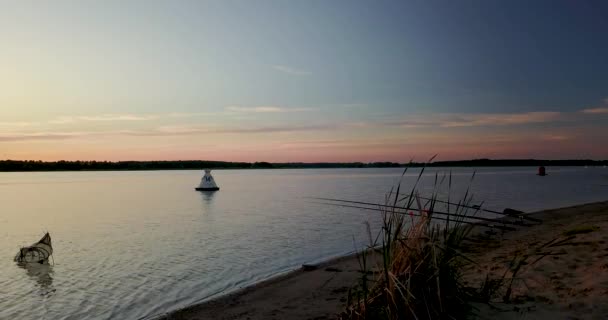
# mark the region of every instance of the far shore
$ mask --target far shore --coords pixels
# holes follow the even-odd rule
[[[534,167],[544,166],[549,167],[575,166],[604,167],[608,166],[608,160],[591,160],[587,159],[561,160],[513,159],[475,159],[471,160],[440,161],[428,162],[411,162],[405,163],[384,161],[366,162],[316,162],[312,163],[296,162],[239,162],[196,160],[131,161],[48,161],[26,160],[0,160],[0,172],[51,172],[74,171],[147,171],[170,170],[192,170],[209,169],[218,170],[271,169],[347,169],[370,168],[402,168],[409,167],[413,168],[428,167]]]
[[[576,233],[575,246],[561,247],[559,255],[546,257],[533,266],[524,269],[519,276],[521,280],[514,288],[515,302],[476,306],[478,319],[520,319],[524,316],[528,319],[593,319],[608,318],[608,231],[608,201],[557,209],[546,210],[529,214],[544,221],[542,224],[525,227],[491,236],[484,236],[484,230],[480,229],[471,236],[471,253],[479,264],[466,270],[465,279],[473,286],[480,285],[486,274],[499,273],[509,262],[510,254],[565,234]],[[361,274],[357,254],[352,254],[318,264],[309,270],[301,269],[277,276],[226,295],[159,316],[162,320],[211,319],[241,319],[245,320],[270,319],[334,319],[344,310],[349,289],[355,285]]]

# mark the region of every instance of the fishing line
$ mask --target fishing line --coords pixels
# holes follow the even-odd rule
[[[462,223],[481,226],[489,228],[494,228],[512,231],[515,231],[516,229],[512,227],[501,225],[496,225],[486,224],[478,222],[468,221],[449,219],[439,217],[435,217],[431,216],[430,219],[446,221],[452,222],[456,225]],[[341,207],[361,209],[365,210],[381,212],[387,212],[386,210],[364,207],[341,204],[326,203],[320,202],[314,202],[318,204],[337,206]],[[429,217],[423,215],[412,212],[411,213],[403,212],[398,212],[394,212],[401,215],[407,215],[419,217]],[[478,219],[475,217],[463,217],[461,218],[474,219]],[[503,222],[495,221],[493,220],[491,221],[503,224]],[[434,212],[432,213],[445,214],[438,212]]]
[[[449,213],[433,210],[428,210],[430,214],[437,214],[444,215],[450,217],[450,216],[463,218],[470,219],[474,219],[482,221],[497,223],[505,224],[518,225],[522,225],[521,223],[509,221],[474,216],[470,216],[456,213]],[[364,202],[356,201],[344,200],[321,198],[316,198],[320,200],[343,202],[348,203],[360,204],[370,206],[374,206],[396,210],[411,210],[416,211],[420,209],[413,208],[397,207],[386,205],[376,204]],[[365,207],[353,206],[347,206],[349,207],[367,209],[369,209]],[[323,203],[321,204],[327,204],[340,206],[339,204]],[[409,214],[406,212],[397,212],[403,214]]]

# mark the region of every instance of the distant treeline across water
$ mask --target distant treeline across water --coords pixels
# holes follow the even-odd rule
[[[407,166],[418,167],[426,165],[418,162],[407,163],[379,162],[364,163],[360,162],[344,163],[299,163],[237,162],[187,160],[177,161],[120,161],[116,162],[104,161],[57,161],[51,162],[28,160],[0,160],[0,171],[90,171],[113,170],[183,170],[207,168],[212,169],[285,169],[308,168],[370,168],[403,167]],[[449,161],[439,161],[425,164],[432,167],[484,167],[493,166],[498,167],[517,166],[608,166],[608,160],[552,160],[518,159],[495,160],[487,159],[475,159],[473,160]]]

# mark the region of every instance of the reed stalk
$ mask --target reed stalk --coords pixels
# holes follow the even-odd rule
[[[479,209],[473,209],[469,204],[472,199],[468,190],[458,205],[442,214],[442,218],[436,217],[435,206],[437,202],[438,188],[442,180],[435,174],[435,183],[431,197],[426,200],[419,196],[416,188],[425,172],[423,167],[411,190],[405,196],[402,192],[400,183],[388,193],[383,204],[376,209],[380,212],[382,226],[380,234],[379,262],[374,267],[370,261],[371,251],[365,250],[359,256],[362,275],[358,285],[349,292],[348,308],[339,316],[343,319],[463,319],[470,312],[468,293],[461,281],[462,264],[470,262],[460,251],[461,244],[475,223],[471,223]],[[370,248],[378,246],[370,234]],[[444,224],[438,224],[435,220],[443,220]],[[451,189],[451,173],[448,181]],[[405,168],[402,178],[409,169]]]

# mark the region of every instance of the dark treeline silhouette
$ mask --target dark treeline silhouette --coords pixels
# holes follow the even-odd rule
[[[241,162],[208,161],[192,160],[168,161],[121,161],[117,162],[103,161],[63,161],[49,162],[29,160],[0,160],[0,171],[90,171],[113,170],[177,170],[200,169],[206,168],[213,169],[266,169],[289,168],[355,168],[378,167],[399,167],[403,164],[387,162],[363,163],[358,162],[354,163],[280,163],[258,162],[253,163]]]
[[[548,160],[526,159],[474,159],[472,160],[450,161],[444,161],[434,162],[428,165],[430,166],[451,167],[497,167],[520,166],[599,166],[608,165],[608,160],[590,160],[586,159],[576,160]]]
[[[415,167],[423,167],[424,163],[413,162],[408,164],[389,162],[380,162],[364,163],[360,162],[344,163],[280,163],[258,162],[251,163],[243,162],[208,161],[192,160],[170,161],[121,161],[117,162],[103,161],[63,161],[49,162],[29,160],[0,160],[0,171],[71,171],[130,170],[180,170],[209,168],[210,169],[285,169],[308,168],[372,168],[403,167],[407,165]],[[516,159],[493,160],[489,159],[477,159],[473,160],[451,161],[438,161],[425,165],[433,167],[477,167],[500,166],[601,166],[608,165],[608,160],[550,160]]]
[[[54,162],[32,161],[25,161],[5,160],[0,162],[0,171],[83,171],[106,170],[171,170],[190,169],[213,168],[247,168],[252,167],[250,163],[212,161],[198,161],[194,160],[190,161],[121,161],[117,162],[101,161],[58,161]]]
[[[294,163],[272,163],[273,168],[372,168],[395,167],[404,167],[404,164],[389,162],[380,162],[364,163],[360,162],[344,163],[303,163],[298,162]]]

